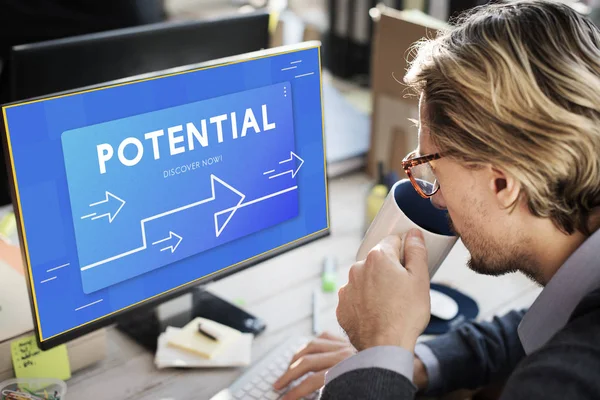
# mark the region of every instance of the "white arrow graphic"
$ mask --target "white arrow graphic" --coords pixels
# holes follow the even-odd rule
[[[287,174],[291,174],[292,178],[294,178],[300,169],[304,162],[305,161],[292,151],[290,151],[290,156],[288,159],[280,161],[279,164],[285,164],[292,161],[297,160],[299,161],[296,168],[293,167],[289,170],[276,174],[270,176],[267,178],[271,179],[282,176]],[[276,171],[274,170],[270,170],[262,174],[266,175]]]
[[[91,216],[91,220],[94,220],[105,217],[108,217],[109,223],[113,223],[112,222],[126,203],[126,201],[107,191],[105,193],[105,200],[90,204],[90,207],[94,207],[103,204],[109,204],[113,206],[116,210],[112,214],[109,212],[99,215],[96,213],[89,214],[81,217],[81,219],[90,218]]]
[[[198,206],[212,201],[216,199],[215,190],[215,181],[238,195],[240,199],[236,206],[235,206],[230,209],[231,213],[219,231],[222,231],[245,198],[245,195],[214,175],[211,175],[211,197],[171,210],[140,220],[142,239],[142,246],[91,264],[87,265],[81,267],[81,272],[98,266],[127,256],[144,250],[147,248],[147,241],[145,229],[145,223],[154,220]]]
[[[147,245],[145,227],[146,222],[153,220],[201,205],[209,202],[215,200],[215,182],[217,182],[239,196],[240,200],[235,206],[214,213],[215,233],[216,237],[219,237],[231,219],[234,213],[239,209],[283,194],[295,190],[297,190],[298,186],[293,186],[250,201],[244,202],[246,196],[225,182],[211,174],[211,197],[197,202],[193,203],[144,219],[140,221],[141,227],[143,245],[137,248],[91,264],[81,267],[81,270],[84,271],[146,249]],[[172,253],[176,250],[183,238],[170,230],[169,237],[153,243],[152,245],[176,238],[177,244],[165,247],[160,251],[170,249]],[[226,213],[230,213],[222,226],[219,227],[218,216]]]
[[[183,238],[175,233],[171,231],[169,231],[169,237],[162,239],[151,244],[154,245],[168,241],[174,239],[172,238],[177,238],[176,243],[166,247],[163,248],[159,251],[171,250],[172,254],[177,248],[181,242]]]

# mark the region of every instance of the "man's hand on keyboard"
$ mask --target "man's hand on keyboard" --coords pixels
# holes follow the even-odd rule
[[[323,333],[295,354],[291,361],[288,369],[274,384],[274,388],[278,390],[282,389],[302,378],[305,377],[303,381],[296,386],[290,389],[283,398],[283,400],[296,400],[320,389],[324,384],[324,379],[326,371],[345,359],[356,353],[356,351],[352,346],[347,339],[326,333]]]

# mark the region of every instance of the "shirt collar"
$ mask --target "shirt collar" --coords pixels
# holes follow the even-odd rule
[[[526,354],[530,354],[543,346],[561,329],[566,325],[572,313],[587,294],[600,286],[600,258],[598,254],[600,246],[600,228],[582,244],[565,262],[547,284],[524,316],[518,328],[518,334],[523,347]]]

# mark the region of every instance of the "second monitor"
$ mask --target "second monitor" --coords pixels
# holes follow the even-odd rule
[[[269,14],[261,11],[256,13],[243,14],[198,21],[168,22],[147,25],[17,46],[12,49],[9,64],[11,102],[88,86],[138,75],[260,50],[269,47]]]

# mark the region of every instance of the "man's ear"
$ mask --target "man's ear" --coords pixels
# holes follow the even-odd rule
[[[518,200],[521,189],[520,184],[513,176],[500,169],[491,166],[491,171],[490,188],[495,196],[500,206],[504,208],[507,208],[511,206]]]

